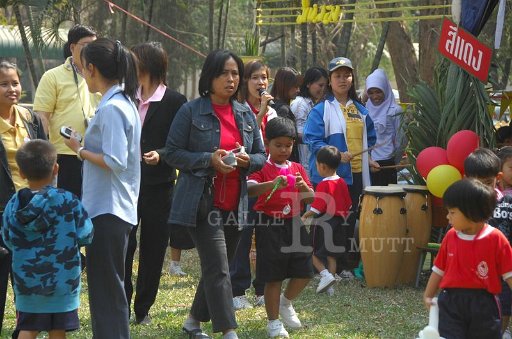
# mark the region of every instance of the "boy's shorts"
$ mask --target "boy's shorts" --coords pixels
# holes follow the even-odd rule
[[[321,222],[324,226],[315,223],[313,229],[314,234],[313,239],[314,254],[319,257],[330,257],[339,258],[350,249],[349,232],[349,226],[345,219],[339,216],[335,216]],[[332,242],[331,246],[326,246],[326,242]],[[327,218],[327,216],[322,216],[322,218]]]
[[[311,243],[307,231],[300,218],[276,219],[263,215],[261,217],[262,224],[256,225],[256,246],[257,250],[256,271],[256,275],[261,282],[269,282],[282,281],[288,278],[313,278],[312,253]],[[295,233],[296,240],[293,239],[293,234],[293,227],[296,227]],[[296,243],[291,247],[293,240]]]
[[[502,281],[502,290],[500,294],[499,293],[499,297],[501,308],[501,314],[504,316],[511,316],[512,312],[512,295],[511,290],[508,284],[503,280]]]
[[[72,311],[59,313],[33,313],[17,311],[17,321],[16,330],[29,331],[45,331],[58,330],[73,331],[79,328],[78,310],[76,309]]]
[[[438,296],[439,316],[439,333],[441,337],[448,338],[463,338],[474,339],[486,338],[501,339],[501,321],[499,309],[499,302],[497,297],[482,289],[471,289],[453,288],[442,290]]]

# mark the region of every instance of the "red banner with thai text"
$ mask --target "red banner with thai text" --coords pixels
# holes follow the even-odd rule
[[[472,35],[464,30],[448,19],[446,17],[443,22],[438,48],[440,53],[486,84],[487,82],[492,55],[492,50],[478,40]]]

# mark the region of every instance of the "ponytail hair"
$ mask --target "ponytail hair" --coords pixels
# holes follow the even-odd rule
[[[89,64],[93,64],[103,77],[109,80],[117,80],[120,84],[124,84],[124,93],[133,100],[135,100],[135,95],[138,86],[136,64],[133,54],[118,41],[114,41],[107,38],[100,38],[86,45],[82,50],[81,55],[82,63],[86,68]]]

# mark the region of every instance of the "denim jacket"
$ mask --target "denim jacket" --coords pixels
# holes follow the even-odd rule
[[[172,224],[179,224],[189,226],[195,226],[199,203],[205,187],[215,175],[215,171],[211,165],[211,156],[220,146],[220,123],[215,114],[209,97],[201,97],[185,104],[180,108],[171,126],[167,140],[165,153],[163,158],[169,166],[177,168],[180,172],[174,191],[172,206],[168,222]],[[236,123],[241,136],[243,136],[243,144],[250,159],[249,169],[240,169],[241,190],[238,208],[238,221],[240,227],[246,224],[246,218],[248,210],[247,187],[246,178],[248,174],[260,170],[264,165],[266,158],[261,136],[254,114],[245,106],[233,100],[232,105]]]

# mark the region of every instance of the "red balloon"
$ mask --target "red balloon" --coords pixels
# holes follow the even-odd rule
[[[418,155],[416,159],[416,168],[420,174],[423,178],[427,178],[429,172],[435,167],[441,165],[449,164],[446,150],[440,147],[434,147],[436,146],[423,149]]]
[[[468,155],[472,152],[479,147],[479,139],[478,135],[474,132],[470,130],[463,130],[456,133],[452,136],[448,142],[447,147],[447,152],[448,160],[451,165],[455,167],[462,173],[464,173],[464,162]]]
[[[432,202],[434,206],[436,206],[440,207],[444,206],[444,203],[442,198],[438,198],[438,197],[432,195]]]

